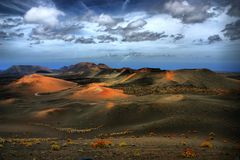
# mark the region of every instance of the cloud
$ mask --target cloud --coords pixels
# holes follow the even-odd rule
[[[37,45],[45,42],[38,40],[33,41],[35,42],[30,43],[30,47],[32,45]]]
[[[127,24],[127,26],[125,27],[118,26],[118,27],[114,29],[110,28],[108,28],[104,31],[111,33],[109,34],[118,34],[124,36],[124,35],[129,33],[129,32],[137,30],[142,29],[142,27],[146,25],[147,23],[146,21],[142,19],[138,19],[138,20],[133,21]]]
[[[24,33],[7,32],[1,31],[0,31],[0,39],[7,39],[20,38],[24,37]]]
[[[125,28],[124,28],[120,26],[118,26],[118,27],[114,29],[110,28],[108,28],[104,31],[109,33],[111,34],[122,35],[124,35],[126,31]]]
[[[143,31],[145,32],[132,32],[128,34],[124,35],[123,40],[121,41],[126,42],[132,42],[147,41],[153,41],[163,38],[167,37],[168,36],[163,33],[165,32],[159,33],[147,31]]]
[[[105,14],[95,15],[95,13],[90,11],[88,11],[86,15],[85,14],[83,18],[82,16],[82,20],[84,20],[97,23],[101,26],[103,26],[112,27],[116,25],[120,22],[124,20],[121,18],[113,18],[112,16]]]
[[[64,12],[60,11],[55,8],[44,7],[40,6],[41,7],[34,7],[29,10],[24,16],[24,20],[29,23],[43,24],[48,26],[53,27],[59,24],[58,16],[63,16],[65,15]]]
[[[240,39],[240,20],[238,20],[234,22],[226,25],[224,30],[221,32],[224,32],[224,36],[229,38],[229,39],[233,41],[233,40],[237,40]]]
[[[37,27],[32,29],[32,30],[29,36],[31,36],[29,37],[34,40],[45,39],[56,39],[52,37],[55,37],[53,36],[58,34],[55,34],[54,34],[51,29],[45,26],[39,26]]]
[[[142,19],[137,19],[139,20],[136,20],[132,22],[129,23],[125,29],[130,29],[128,30],[135,29],[141,28],[147,24],[147,22],[146,21]]]
[[[222,38],[217,34],[209,36],[207,39],[202,39],[202,38],[194,40],[193,39],[193,44],[198,45],[207,45],[222,41]]]
[[[44,26],[38,26],[35,28],[33,28],[29,36],[30,36],[30,40],[34,40],[38,39],[43,40],[49,40],[58,39],[66,41],[72,41],[75,39],[75,35],[79,35],[78,34],[81,30],[83,27],[83,26],[79,24],[76,24],[73,22],[69,23],[61,23],[61,25],[59,25],[53,28],[52,27]]]
[[[175,35],[171,35],[171,36],[174,40],[174,42],[180,40],[184,38],[184,35],[182,34],[177,34]]]
[[[101,36],[97,36],[97,39],[101,40],[98,42],[100,43],[108,43],[113,42],[119,40],[115,37],[113,37],[109,35],[99,35]]]
[[[62,37],[63,40],[69,42],[73,41],[75,38],[75,36],[73,35],[66,35]]]
[[[218,35],[211,35],[213,36],[209,36],[208,39],[208,43],[211,44],[217,42],[222,41],[221,37]]]
[[[231,0],[227,3],[229,3],[231,7],[230,8],[228,12],[229,15],[232,16],[240,17],[240,5],[239,0]]]
[[[186,1],[181,2],[179,1],[170,1],[165,4],[165,9],[169,11],[170,11],[170,12],[173,16],[177,16],[187,14],[194,12],[195,8],[195,7],[191,5]]]
[[[23,19],[20,17],[4,17],[0,22],[0,28],[3,29],[8,29],[16,27],[23,24]]]
[[[213,14],[208,12],[209,8],[210,7],[206,5],[202,5],[194,6],[190,4],[186,1],[170,1],[166,3],[165,2],[164,9],[175,18],[179,18],[181,19],[183,23],[199,23],[203,22],[207,19],[212,16],[212,15]]]
[[[95,22],[99,23],[101,25],[107,25],[111,26],[116,24],[116,22],[111,16],[104,14],[99,15],[101,16],[95,17]]]
[[[201,37],[200,39],[194,40],[193,39],[193,44],[198,45],[202,45],[207,44]]]
[[[76,39],[75,42],[76,43],[88,44],[92,44],[97,43],[92,39],[94,38],[88,38],[80,37]]]

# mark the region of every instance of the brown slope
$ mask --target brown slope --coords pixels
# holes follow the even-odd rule
[[[186,70],[167,71],[162,79],[162,82],[167,82],[167,81],[171,82],[172,81],[177,83],[178,84],[187,85],[191,85],[195,87],[211,89],[215,89],[234,90],[239,90],[240,88],[240,81],[235,80],[227,78],[221,75],[209,70],[205,69],[194,69],[188,70],[184,69]]]
[[[135,72],[134,77],[129,74],[127,75],[132,77],[130,77],[123,81],[119,81],[119,84],[125,85],[132,84],[141,86],[141,81],[143,82],[147,77],[148,81],[152,81],[148,85],[163,87],[170,86],[168,87],[181,86],[190,86],[198,88],[213,89],[234,90],[239,90],[240,88],[240,81],[238,80],[231,79],[206,69],[186,69],[182,70],[168,71],[157,72],[153,72],[149,71],[144,73],[145,72]],[[122,75],[123,79],[125,78]],[[120,78],[121,74],[120,76],[117,78]]]

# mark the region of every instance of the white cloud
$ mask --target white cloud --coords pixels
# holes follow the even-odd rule
[[[65,15],[64,12],[60,11],[55,8],[44,7],[40,6],[41,7],[35,7],[31,8],[26,14],[25,13],[24,20],[29,23],[43,24],[48,26],[53,27],[59,24],[58,16],[63,16]]]
[[[167,14],[159,14],[148,18],[144,20],[148,22],[147,23],[144,27],[144,29],[153,32],[164,32],[169,35],[174,34],[183,33],[184,31],[184,26],[179,19],[174,18],[171,16]]]
[[[186,1],[181,2],[177,1],[171,1],[165,4],[165,9],[166,9],[172,13],[172,14],[176,16],[181,15],[188,14],[194,11],[195,9],[195,7],[191,5]]]
[[[132,22],[127,25],[128,30],[129,29],[133,29],[140,28],[147,24],[147,22],[146,21],[142,19],[138,19],[138,20]]]
[[[104,14],[99,15],[101,16],[97,16],[93,18],[94,22],[96,22],[100,24],[101,25],[107,25],[111,26],[116,24],[115,18],[114,20],[111,16]]]

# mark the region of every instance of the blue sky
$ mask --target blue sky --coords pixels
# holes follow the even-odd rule
[[[23,64],[41,65],[53,68],[56,68],[84,61],[100,63],[105,63],[113,67],[131,67],[135,68],[148,67],[157,67],[165,69],[196,68],[207,68],[218,71],[240,71],[239,53],[240,45],[240,5],[237,0],[202,0],[198,1],[188,0],[98,0],[60,0],[56,1],[48,0],[27,0],[23,1],[17,0],[2,0],[0,3],[0,69],[4,69],[12,65]]]

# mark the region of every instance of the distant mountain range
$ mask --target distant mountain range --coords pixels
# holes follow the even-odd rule
[[[56,73],[61,73],[66,75],[73,74],[77,74],[83,76],[90,76],[102,74],[108,74],[114,72],[121,72],[122,75],[135,72],[135,71],[142,72],[158,72],[162,71],[158,68],[142,68],[138,70],[136,70],[129,68],[125,68],[115,69],[110,67],[105,64],[100,63],[98,64],[87,62],[81,62],[76,64],[68,66],[65,66],[59,69],[51,69],[46,67],[34,65],[16,65],[12,66],[6,70],[0,71],[0,75],[25,75],[37,73],[41,74]]]
[[[126,93],[133,94],[146,94],[167,92],[172,93],[185,93],[193,92],[202,93],[219,92],[231,90],[239,90],[240,86],[240,82],[239,81],[214,72],[207,69],[185,69],[169,71],[167,70],[162,70],[158,68],[142,68],[137,70],[129,68],[112,68],[104,64],[98,64],[86,62],[82,62],[77,64],[63,67],[57,70],[53,70],[45,67],[37,66],[25,65],[13,66],[4,71],[0,73],[2,84],[6,83],[3,77],[6,76],[9,80],[9,75],[13,77],[17,75],[18,77],[10,79],[13,81],[24,75],[34,74],[35,73],[49,75],[49,76],[73,82],[80,84],[87,84],[97,82],[105,83],[111,86],[116,88],[123,89]]]

